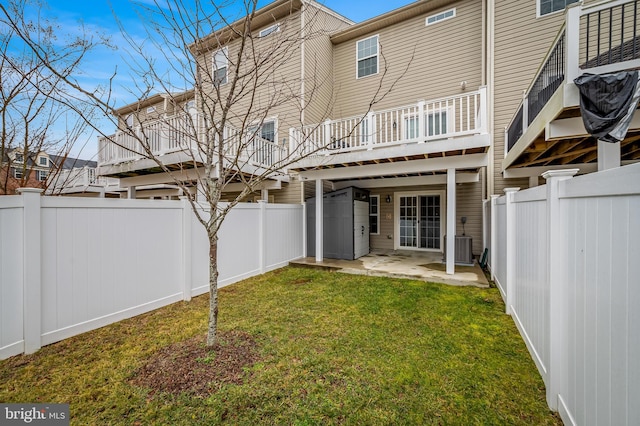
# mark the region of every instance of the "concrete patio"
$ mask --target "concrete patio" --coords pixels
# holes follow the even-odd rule
[[[381,276],[412,279],[441,283],[458,286],[473,286],[487,288],[489,284],[480,266],[476,262],[473,266],[465,265],[455,265],[455,274],[451,275],[446,274],[441,253],[390,250],[386,251],[375,251],[356,260],[324,259],[317,263],[314,257],[308,257],[289,262],[291,265],[327,269],[345,273],[375,276]]]

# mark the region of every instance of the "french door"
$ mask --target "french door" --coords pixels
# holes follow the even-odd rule
[[[416,195],[414,196],[399,196],[399,244],[401,248],[414,248],[440,250],[441,234],[441,208],[439,195]]]

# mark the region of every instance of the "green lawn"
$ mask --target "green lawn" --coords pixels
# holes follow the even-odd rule
[[[147,390],[129,383],[135,371],[160,348],[206,332],[207,296],[171,306],[45,347],[36,354],[0,361],[0,402],[70,402],[72,424],[310,424],[401,425],[405,424],[518,425],[562,424],[560,420],[548,410],[542,381],[496,289],[464,288],[406,280],[341,274],[301,268],[284,268],[220,290],[220,329],[245,331],[257,341],[260,360],[245,371],[244,383],[224,385],[206,398],[189,395],[157,394],[150,398]]]

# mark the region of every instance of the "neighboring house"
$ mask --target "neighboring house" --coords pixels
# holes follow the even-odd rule
[[[21,187],[46,188],[47,181],[52,163],[49,155],[45,152],[36,152],[38,153],[26,152],[18,148],[15,148],[7,151],[0,165],[0,195],[11,195],[15,194],[16,189]]]
[[[323,148],[290,167],[287,174],[277,175],[264,187],[273,203],[289,203],[312,197],[315,193],[355,186],[370,191],[370,248],[441,251],[450,246],[446,270],[452,273],[456,241],[454,234],[472,236],[471,252],[477,256],[483,251],[482,201],[508,187],[525,187],[539,184],[541,172],[555,168],[578,168],[584,173],[613,164],[637,161],[640,157],[640,120],[634,119],[626,139],[618,144],[602,145],[585,133],[578,104],[578,92],[571,80],[584,72],[601,73],[640,68],[637,1],[587,2],[539,0],[514,1],[498,0],[422,0],[357,24],[312,1],[278,0],[257,11],[253,29],[268,34],[300,31],[301,22],[312,22],[310,32],[319,34],[291,56],[284,70],[292,81],[302,81],[301,91],[309,91],[302,114],[287,104],[275,107],[260,132],[275,152],[302,143],[311,151]],[[121,129],[112,137],[127,147],[126,127],[157,135],[157,150],[166,166],[190,179],[182,143],[163,136],[162,123],[199,112],[185,106],[197,97],[191,91],[178,96],[158,95],[120,109]],[[100,142],[100,174],[120,178],[123,187],[153,184],[169,184],[172,180],[152,160],[143,159],[102,138]],[[222,44],[220,32],[204,38],[194,58],[201,64],[212,62],[217,70],[229,71],[237,40]],[[306,85],[318,81],[331,81],[312,92]],[[322,221],[316,221],[315,236],[322,236]],[[370,107],[376,92],[385,94]],[[225,75],[217,75],[222,90]]]
[[[97,175],[97,161],[85,160],[63,156],[51,155],[51,172],[48,179],[46,193],[50,195],[59,195],[89,197],[120,197],[118,179],[102,177]]]

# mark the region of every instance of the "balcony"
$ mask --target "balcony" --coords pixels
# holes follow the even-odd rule
[[[509,124],[505,130],[505,159],[502,166],[506,177],[518,177],[526,175],[510,169],[529,167],[563,167],[568,164],[593,164],[597,159],[597,143],[584,129],[579,106],[579,91],[572,81],[583,73],[602,74],[640,68],[639,0],[616,0],[587,5],[577,3],[567,8],[565,21]],[[634,117],[626,139],[621,142],[621,161],[634,161],[640,159],[640,146],[637,137],[640,133],[640,118]]]
[[[184,113],[173,116],[148,122],[135,128],[117,132],[113,135],[99,138],[98,164],[101,175],[123,178],[163,172],[153,157],[169,170],[184,170],[202,166],[205,162],[202,152],[198,149],[198,129],[203,128],[201,116],[188,116]],[[288,154],[287,148],[255,135],[244,135],[237,129],[227,125],[224,130],[226,167],[242,168],[246,173],[266,170],[285,159]]]
[[[380,160],[415,156],[423,158],[476,153],[484,153],[489,144],[486,115],[487,107],[486,86],[478,90],[457,95],[379,111],[370,111],[363,115],[327,121],[290,130],[290,152],[298,152],[303,158],[293,167],[300,170],[311,169],[315,167],[350,163],[376,162]]]
[[[102,192],[113,192],[119,190],[119,180],[117,179],[98,176],[96,167],[85,167],[61,170],[60,172],[50,175],[47,190],[47,194],[67,194],[93,192],[99,193]]]

